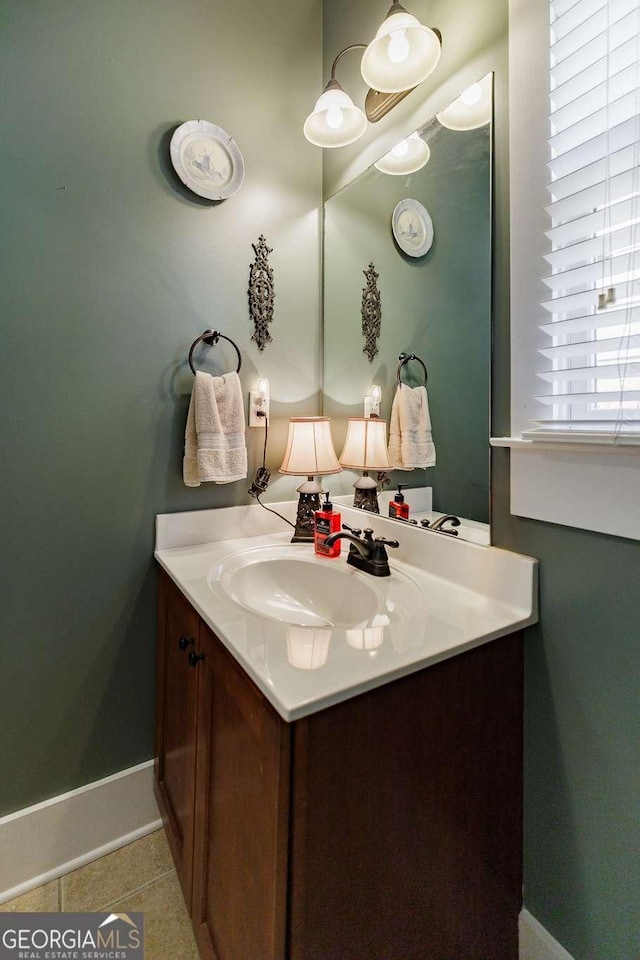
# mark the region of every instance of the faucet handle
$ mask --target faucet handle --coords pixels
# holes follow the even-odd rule
[[[399,541],[395,540],[389,540],[383,537],[375,538],[375,543],[384,545],[393,548],[397,548],[400,546]]]
[[[362,530],[359,528],[355,528],[346,523],[342,523],[342,529],[350,531],[354,536],[360,537]]]

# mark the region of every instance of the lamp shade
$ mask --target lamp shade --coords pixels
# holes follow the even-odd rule
[[[361,71],[364,81],[372,88],[380,92],[401,92],[415,87],[430,75],[440,61],[441,47],[439,37],[434,31],[422,24],[398,3],[394,3],[371,43],[367,46],[361,62]]]
[[[386,430],[386,421],[375,418],[349,418],[347,434],[343,451],[340,457],[340,462],[344,467],[360,470],[389,470],[390,466],[387,453]]]
[[[425,166],[430,157],[430,149],[427,143],[415,132],[407,138],[401,141],[379,160],[374,165],[380,172],[391,175],[405,175],[413,173]]]
[[[477,128],[489,123],[492,117],[492,84],[491,75],[489,74],[467,89],[447,107],[437,114],[437,119],[443,126],[456,131],[462,131]]]
[[[304,476],[315,476],[339,473],[342,469],[335,452],[330,430],[330,417],[310,417],[308,418],[290,418],[288,439],[284,458],[279,472],[285,475]]]
[[[365,132],[367,121],[364,113],[358,108],[336,80],[331,79],[316,103],[313,111],[307,118],[303,128],[305,137],[314,145],[327,148],[341,147],[354,142]]]

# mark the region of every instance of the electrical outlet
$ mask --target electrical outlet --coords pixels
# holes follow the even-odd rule
[[[248,422],[250,427],[263,427],[265,424],[265,417],[268,421],[269,413],[269,398],[261,399],[258,391],[250,391],[249,416]]]

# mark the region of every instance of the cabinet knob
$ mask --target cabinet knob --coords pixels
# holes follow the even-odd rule
[[[205,658],[205,655],[202,653],[196,654],[193,650],[189,652],[188,662],[191,667],[196,667],[199,662]]]
[[[183,651],[187,649],[187,647],[195,645],[195,638],[192,637],[188,638],[181,636],[178,642],[179,649]]]

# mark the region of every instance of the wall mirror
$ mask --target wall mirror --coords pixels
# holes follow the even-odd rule
[[[424,122],[397,152],[401,156],[387,155],[325,202],[324,251],[324,414],[331,417],[337,452],[342,449],[348,417],[363,417],[363,398],[373,383],[382,386],[381,417],[389,422],[400,353],[416,354],[428,368],[428,396],[437,464],[431,468],[391,472],[391,490],[403,482],[408,503],[425,504],[425,488],[431,488],[433,510],[467,519],[478,529],[478,542],[487,542],[489,515],[489,448],[491,329],[492,74],[488,75],[463,93],[449,108]],[[378,275],[382,320],[376,355],[371,362],[364,350],[361,309],[368,265],[373,264]],[[413,173],[384,172],[400,165],[404,156],[416,151],[429,160]],[[401,378],[412,387],[424,382],[421,365],[414,361],[404,365]],[[332,495],[348,494],[357,475],[347,470],[332,482]],[[409,210],[398,227],[398,211]],[[421,235],[433,227],[433,239]],[[396,211],[396,238],[391,221]],[[379,511],[387,513],[383,497]]]

